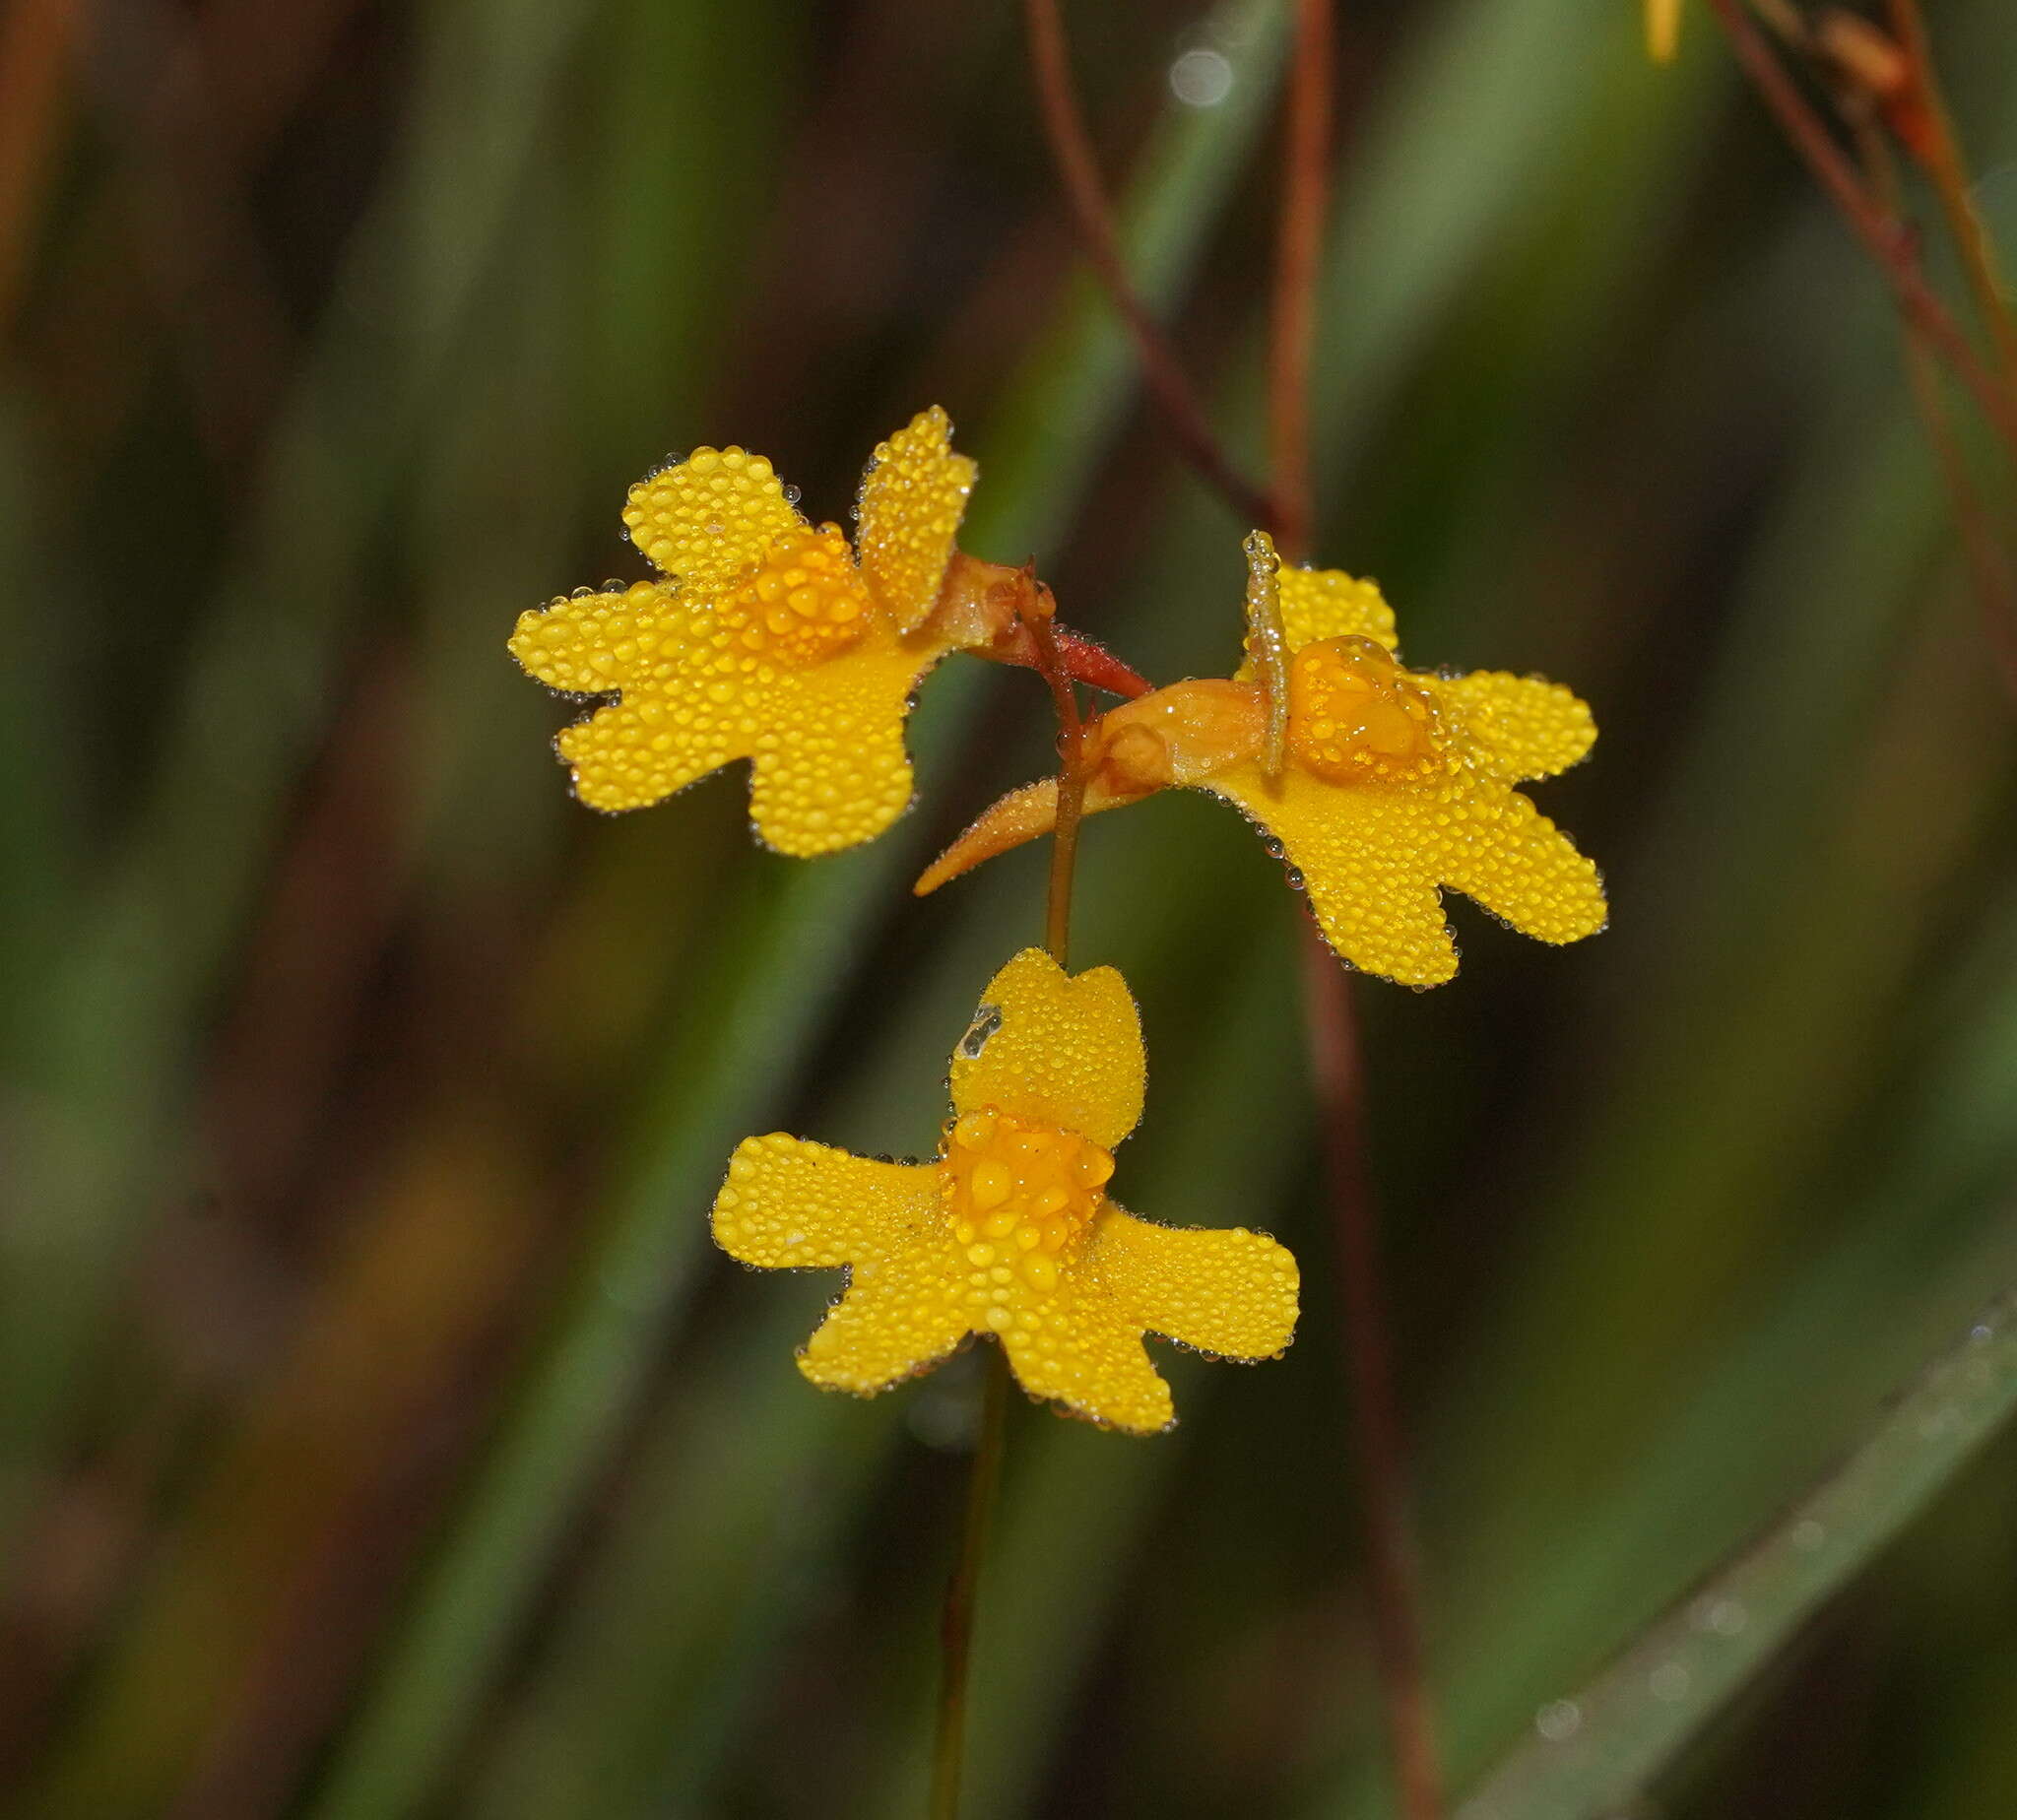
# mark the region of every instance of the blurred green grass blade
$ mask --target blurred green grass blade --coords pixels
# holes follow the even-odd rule
[[[597,1471],[706,1250],[702,1208],[734,1138],[755,1126],[805,1053],[872,920],[898,898],[911,855],[907,829],[861,854],[793,869],[789,883],[751,886],[761,906],[737,922],[733,952],[712,969],[668,1060],[577,1285],[461,1519],[453,1528],[312,1809],[318,1820],[387,1820],[423,1803],[455,1751],[542,1577],[553,1543]],[[1025,549],[1055,535],[1123,406],[1113,339],[1103,328],[1104,305],[1081,292],[1069,301],[1051,339],[1050,414],[1023,415],[982,441],[983,477],[964,542],[984,552],[1006,542]],[[1252,140],[1253,117],[1207,110],[1174,115],[1167,157],[1123,201],[1129,230],[1154,267],[1143,293],[1166,308],[1213,223],[1204,204],[1224,194]],[[979,679],[957,672],[935,684],[932,708],[912,742],[927,774],[955,735],[957,705],[971,700]],[[1273,69],[1264,57],[1252,80],[1265,87]],[[1242,0],[1235,16],[1260,19],[1253,0]],[[1258,45],[1278,48],[1278,34],[1259,31]],[[1191,138],[1204,141],[1209,157],[1189,156]]]
[[[2005,1295],[1987,1307],[1963,1339],[1927,1370],[1835,1473],[1644,1635],[1594,1682],[1543,1712],[1537,1736],[1521,1747],[1459,1810],[1459,1820],[1599,1820],[1639,1794],[1667,1760],[1787,1642],[1817,1606],[1860,1570],[1941,1490],[1964,1462],[2017,1411],[2017,1296]]]
[[[34,1487],[103,1326],[102,1314],[133,1236],[180,1173],[179,1086],[218,974],[244,920],[277,819],[319,732],[344,625],[365,603],[367,566],[432,414],[450,402],[435,395],[445,355],[480,290],[514,188],[540,149],[547,115],[540,97],[566,55],[584,0],[488,0],[486,5],[440,4],[426,15],[421,90],[443,103],[412,112],[393,179],[357,235],[329,312],[330,326],[273,441],[257,510],[208,621],[200,628],[135,827],[37,994],[33,1119],[20,1137],[24,1217],[5,1226],[0,1284],[0,1533]]]

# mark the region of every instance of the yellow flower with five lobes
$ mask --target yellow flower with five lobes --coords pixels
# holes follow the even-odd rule
[[[849,1285],[798,1355],[801,1371],[817,1386],[872,1396],[933,1366],[976,1334],[997,1340],[1025,1392],[1076,1415],[1131,1433],[1158,1432],[1175,1420],[1169,1388],[1150,1361],[1142,1336],[1149,1332],[1224,1359],[1257,1360],[1276,1356],[1291,1340],[1298,1310],[1298,1270],[1291,1254],[1269,1237],[1244,1229],[1174,1229],[1135,1217],[1108,1196],[1114,1149],[1139,1120],[1146,1069],[1138,1011],[1120,975],[1106,966],[1069,977],[1044,951],[1021,951],[996,977],[950,1063],[951,1113],[935,1162],[894,1165],[780,1134],[747,1139],[736,1151],[712,1212],[714,1238],[732,1257],[757,1268],[847,1268]]]
[[[1198,787],[1236,805],[1277,846],[1334,951],[1355,967],[1420,988],[1443,983],[1457,972],[1458,954],[1441,907],[1439,886],[1457,889],[1523,934],[1561,944],[1600,932],[1608,915],[1598,872],[1514,784],[1561,772],[1585,756],[1595,735],[1588,706],[1558,683],[1500,673],[1436,676],[1401,667],[1392,612],[1375,584],[1333,570],[1276,567],[1269,541],[1259,533],[1248,546],[1257,587],[1250,590],[1250,661],[1229,680],[1184,681],[1108,711],[1088,728],[1086,812],[1121,807],[1167,787]],[[916,882],[923,895],[987,858],[1049,830],[1056,818],[1057,785],[1052,778],[1007,796],[985,812]]]
[[[813,857],[878,836],[908,808],[914,789],[903,727],[917,683],[949,650],[986,643],[1010,617],[1000,583],[1017,574],[959,555],[954,542],[977,469],[950,447],[951,423],[935,406],[878,447],[861,486],[854,550],[835,525],[810,526],[765,457],[737,448],[702,448],[632,487],[623,516],[630,537],[662,578],[576,594],[520,617],[509,649],[532,677],[564,693],[618,696],[555,740],[581,802],[611,812],[647,807],[739,758],[751,761],[751,819],[758,836],[779,853]]]

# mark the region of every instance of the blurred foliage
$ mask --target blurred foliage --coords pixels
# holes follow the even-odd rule
[[[1077,271],[1024,82],[1013,7],[795,0],[17,0],[0,23],[0,572],[6,1202],[0,1212],[0,1765],[9,1810],[42,1820],[903,1814],[916,1806],[975,1360],[870,1404],[814,1395],[789,1361],[832,1281],[743,1275],[706,1247],[702,1214],[734,1138],[776,1126],[873,1152],[930,1149],[947,1050],[988,974],[1040,929],[1041,854],[1020,853],[920,905],[904,881],[992,794],[1045,765],[1047,704],[1031,678],[968,667],[923,701],[920,809],[877,847],[800,868],[752,849],[729,780],[623,821],[575,809],[546,744],[563,716],[503,655],[518,611],[638,561],[617,535],[624,487],[673,447],[744,441],[839,516],[874,440],[935,399],[984,464],[967,547],[1041,561],[1069,618],[1158,679],[1224,669],[1242,581],[1237,525],[1170,457],[1114,325]],[[1647,66],[1637,7],[1573,0],[1394,0],[1340,11],[1341,135],[1319,377],[1326,560],[1382,578],[1417,662],[1547,672],[1594,700],[1604,738],[1541,802],[1607,869],[1615,927],[1600,942],[1548,951],[1457,907],[1465,970],[1434,995],[1360,989],[1447,1752],[1475,1784],[1569,1694],[1878,1423],[1881,1402],[2017,1276],[2017,897],[2009,729],[1879,288],[1696,21],[1673,67]],[[1235,817],[1186,795],[1088,829],[1075,953],[1122,966],[1142,1005],[1153,1074],[1128,1199],[1166,1221],[1262,1224],[1297,1245],[1312,1289],[1298,1347],[1254,1373],[1169,1358],[1184,1425],[1141,1444],[1018,1409],[980,1633],[972,1815],[1372,1815],[1386,1810],[1325,1232],[1294,1004],[1294,899]],[[1806,1627],[1747,1653],[1734,1704],[1634,1763],[1646,1813],[2002,1820],[2017,1793],[2017,1450],[1994,1440]],[[1272,0],[1072,8],[1076,57],[1142,281],[1249,447],[1256,419],[1283,20]],[[1999,0],[1934,0],[1926,10],[1988,198],[2017,171],[2017,58]],[[1186,105],[1165,77],[1186,50],[1225,59],[1225,98]]]

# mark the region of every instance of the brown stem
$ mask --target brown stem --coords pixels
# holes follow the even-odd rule
[[[1888,282],[1897,305],[1974,397],[2017,458],[2017,395],[2003,390],[1927,284],[1904,223],[1878,208],[1863,190],[1856,171],[1737,0],[1710,0],[1739,61],[1792,147],[1833,201]]]
[[[1086,780],[1083,758],[1083,723],[1074,689],[1063,661],[1051,616],[1035,612],[1027,620],[1038,651],[1038,668],[1051,690],[1059,722],[1058,746],[1060,764],[1057,812],[1053,835],[1046,911],[1046,947],[1061,969],[1068,966],[1070,915]]]
[[[1077,98],[1057,0],[1024,0],[1032,72],[1048,144],[1070,203],[1082,249],[1134,342],[1149,392],[1181,453],[1204,480],[1249,523],[1273,529],[1276,517],[1270,500],[1242,476],[1217,439],[1171,345],[1133,288]]]
[[[1917,413],[1947,493],[1992,659],[2005,690],[2017,700],[2017,577],[2013,577],[2007,550],[1993,530],[1953,429],[1937,365],[1919,329],[1908,319],[1900,320],[1903,358]],[[1899,207],[1897,173],[1885,140],[1867,119],[1852,119],[1866,183],[1884,207]]]
[[[1008,1402],[1008,1372],[1005,1358],[997,1351],[987,1362],[982,1421],[971,1467],[959,1550],[942,1607],[942,1683],[935,1742],[929,1812],[930,1820],[957,1820],[963,1767],[970,1658],[979,1580],[1001,1479]]]
[[[2006,387],[2017,393],[2017,328],[2000,279],[1993,246],[1970,199],[1970,176],[1933,61],[1930,41],[1918,0],[1889,0],[1889,17],[1911,70],[1915,132],[1901,137],[1904,144],[1925,171],[1938,196],[1979,311],[1994,343]]]
[[[1285,162],[1277,239],[1269,383],[1271,494],[1277,506],[1276,543],[1285,559],[1300,563],[1310,556],[1315,516],[1311,375],[1317,318],[1317,297],[1332,135],[1334,47],[1330,0],[1297,0],[1295,53],[1289,77]]]
[[[1441,1820],[1443,1797],[1427,1685],[1422,1617],[1401,1425],[1395,1389],[1376,1207],[1367,1176],[1362,1073],[1349,979],[1311,922],[1305,927],[1305,1015],[1314,1088],[1322,1122],[1372,1608],[1375,1650],[1400,1813],[1408,1820]],[[1291,560],[1307,560],[1315,515],[1310,383],[1332,134],[1334,50],[1330,0],[1297,0],[1294,63],[1289,83],[1285,163],[1277,245],[1269,382],[1272,493],[1279,505],[1281,552]]]
[[[1304,952],[1306,1028],[1324,1142],[1327,1179],[1334,1212],[1335,1259],[1351,1398],[1375,1643],[1399,1809],[1405,1820],[1439,1820],[1445,1809],[1427,1680],[1418,1565],[1409,1509],[1405,1453],[1395,1386],[1379,1247],[1378,1218],[1365,1169],[1362,1072],[1349,979],[1313,925],[1307,926]]]

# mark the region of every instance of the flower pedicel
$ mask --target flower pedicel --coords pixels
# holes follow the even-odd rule
[[[798,1355],[802,1372],[816,1385],[872,1396],[933,1366],[977,1333],[996,1337],[1025,1392],[1126,1432],[1153,1433],[1175,1420],[1169,1388],[1148,1359],[1142,1334],[1153,1332],[1224,1359],[1265,1360],[1290,1343],[1297,1314],[1298,1270],[1292,1256],[1271,1238],[1244,1229],[1170,1228],[1135,1217],[1107,1196],[1114,1147],[1134,1130],[1142,1109],[1145,1064],[1138,1011],[1119,973],[1106,966],[1069,977],[1044,951],[1024,950],[1000,971],[951,1061],[952,1109],[936,1162],[883,1163],[782,1134],[747,1139],[736,1151],[712,1213],[715,1239],[731,1256],[757,1268],[848,1268],[849,1287]]]

